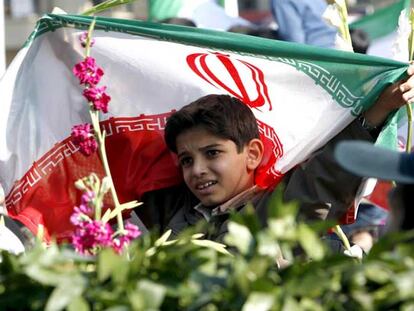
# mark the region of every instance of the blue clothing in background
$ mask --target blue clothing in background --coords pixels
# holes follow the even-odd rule
[[[278,33],[282,40],[303,43],[323,47],[334,47],[336,31],[333,27],[327,25],[322,16],[327,6],[326,2],[323,0],[272,0],[271,3],[272,8],[272,13],[279,27]]]

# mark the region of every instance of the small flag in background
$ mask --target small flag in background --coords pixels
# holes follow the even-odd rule
[[[398,22],[401,11],[410,8],[410,0],[400,0],[392,4],[378,10],[371,14],[365,16],[349,25],[349,29],[362,29],[367,33],[371,42],[367,52],[370,55],[379,56],[389,58],[393,58],[393,46],[397,38],[397,34]]]

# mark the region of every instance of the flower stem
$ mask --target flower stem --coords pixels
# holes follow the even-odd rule
[[[102,132],[99,125],[99,112],[90,110],[90,113],[94,130],[95,136],[97,139],[99,147],[99,152],[100,156],[104,169],[105,175],[109,178],[110,182],[110,190],[114,203],[116,209],[121,206],[115,189],[112,177],[107,158],[106,150],[105,145],[105,132]],[[118,229],[123,231],[124,227],[123,222],[122,213],[118,213],[117,216]]]
[[[105,145],[105,133],[102,133],[99,123],[99,111],[92,109],[92,105],[89,104],[90,108],[89,110],[91,118],[95,136],[98,142],[99,148],[98,146],[100,156],[104,169],[105,175],[109,178],[110,184],[110,190],[114,203],[116,209],[118,209],[121,205],[117,196],[109,166],[107,158],[106,150]],[[90,54],[90,46],[92,35],[93,30],[96,22],[96,18],[94,18],[91,23],[89,27],[86,42],[85,53],[85,57],[88,57]],[[122,213],[121,212],[117,214],[118,229],[123,231],[124,227],[122,216]],[[103,208],[101,206],[99,209]]]
[[[412,108],[410,104],[408,104],[410,103],[406,104],[406,108],[408,121],[407,133],[406,150],[407,153],[410,153],[412,144]]]
[[[407,131],[406,151],[408,154],[411,150],[412,140],[412,108],[409,102],[406,106],[407,116],[408,120]],[[408,40],[409,50],[409,59],[410,63],[413,59],[414,49],[414,9],[412,8],[411,8],[409,16],[409,18],[411,29]]]
[[[86,41],[85,53],[85,57],[89,57],[90,55],[91,42],[92,34],[94,28],[96,23],[96,18],[94,18],[91,23],[88,29],[88,31]]]
[[[336,225],[334,228],[335,233],[336,233],[341,240],[345,248],[348,252],[352,253],[351,246],[349,241],[347,237],[341,228],[340,225]]]
[[[414,10],[412,7],[409,14],[409,20],[411,28],[408,40],[409,56],[409,61],[411,61],[413,60],[414,48]]]
[[[346,3],[344,0],[343,3],[339,3],[338,5],[340,9],[339,10],[341,18],[342,23],[340,31],[344,40],[352,46],[352,43],[349,29],[348,22],[348,13]]]

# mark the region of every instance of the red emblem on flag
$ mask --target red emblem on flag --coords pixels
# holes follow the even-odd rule
[[[187,63],[193,72],[210,84],[216,87],[224,90],[233,96],[239,99],[251,108],[258,108],[267,104],[270,112],[272,105],[268,93],[267,85],[265,84],[263,72],[256,66],[243,60],[236,59],[236,60],[231,59],[229,55],[224,54],[217,52],[212,53],[195,53],[187,56]],[[220,76],[223,77],[223,68],[229,75],[229,79],[226,80],[227,84],[217,77],[215,73],[221,73]],[[249,88],[245,87],[248,83]]]
[[[210,84],[225,91],[231,95],[239,99],[248,106],[253,109],[258,109],[261,107],[268,107],[268,111],[272,111],[272,105],[268,93],[268,89],[264,79],[263,71],[254,65],[243,60],[233,59],[228,55],[217,52],[214,53],[194,53],[187,56],[187,63],[193,72]],[[281,172],[275,170],[274,166],[278,158],[283,157],[283,147],[274,129],[270,126],[260,120],[257,120],[260,133],[260,137],[264,144],[265,148],[264,156],[261,164],[256,170],[256,176],[255,180],[256,184],[264,188],[275,186],[280,181],[283,176]]]

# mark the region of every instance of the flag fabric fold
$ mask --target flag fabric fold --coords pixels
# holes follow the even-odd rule
[[[139,199],[145,192],[175,185],[181,181],[174,155],[168,152],[163,141],[163,131],[167,117],[175,110],[206,94],[229,94],[238,98],[251,108],[257,119],[265,149],[265,158],[257,172],[256,181],[262,187],[274,187],[288,170],[304,160],[340,131],[365,109],[369,107],[384,88],[405,75],[407,64],[385,59],[235,34],[145,22],[98,17],[93,35],[96,41],[90,53],[105,71],[101,82],[108,86],[107,92],[112,98],[108,114],[102,116],[101,125],[107,134],[107,153],[116,188],[121,202]],[[94,171],[102,176],[103,170],[98,156],[84,157],[70,139],[71,128],[77,124],[89,122],[87,104],[82,96],[82,89],[72,72],[73,66],[83,59],[83,51],[78,38],[89,26],[92,17],[48,14],[42,18],[25,46],[19,53],[0,82],[2,98],[0,121],[0,181],[6,192],[6,207],[10,216],[21,221],[34,232],[39,224],[45,225],[45,237],[55,236],[58,240],[68,238],[72,229],[69,218],[80,197],[72,183]],[[111,206],[109,198],[104,203]]]

